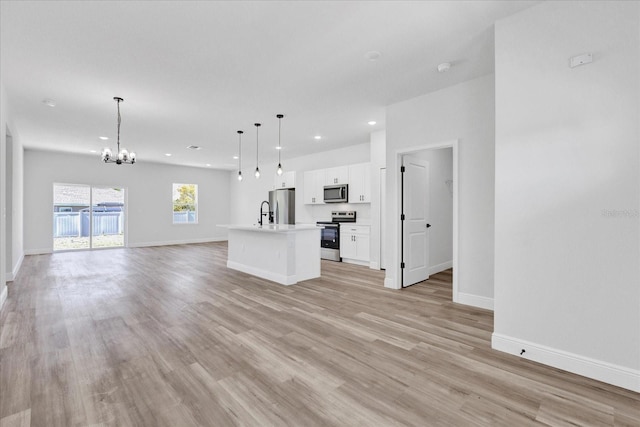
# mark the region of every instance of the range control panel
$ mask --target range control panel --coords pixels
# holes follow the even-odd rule
[[[332,222],[356,222],[356,212],[354,211],[332,211],[331,214],[331,218]]]

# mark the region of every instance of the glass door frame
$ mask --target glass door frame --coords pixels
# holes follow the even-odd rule
[[[66,183],[54,182],[52,188],[54,199],[52,204],[55,210],[56,199],[55,201],[55,190],[57,186],[84,187],[89,189],[89,202],[88,206],[89,210],[89,243],[88,247],[61,249],[55,249],[55,237],[52,228],[52,235],[53,243],[52,252],[64,252],[77,251],[92,250],[115,249],[128,247],[128,214],[127,210],[128,198],[128,188],[122,186],[96,185],[72,183]],[[94,197],[94,189],[114,189],[116,188],[123,191],[122,220],[123,242],[123,246],[98,247],[94,247],[93,243],[94,233],[94,221],[93,217],[94,211],[93,201]],[[80,218],[80,222],[83,220]]]

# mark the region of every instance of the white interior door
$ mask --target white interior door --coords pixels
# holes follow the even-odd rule
[[[425,160],[409,156],[403,156],[403,162],[404,170],[403,174],[402,211],[404,215],[403,226],[403,245],[402,261],[404,265],[402,272],[402,286],[406,287],[428,279],[428,250],[429,246],[428,237],[428,213],[429,163]]]

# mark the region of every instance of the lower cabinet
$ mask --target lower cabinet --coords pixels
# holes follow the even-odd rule
[[[340,255],[345,262],[354,261],[360,261],[364,264],[369,262],[370,258],[370,226],[352,225],[346,225],[342,224],[340,231]]]

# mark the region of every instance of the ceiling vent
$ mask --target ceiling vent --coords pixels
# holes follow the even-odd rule
[[[189,149],[194,150],[200,150],[201,148],[201,147],[194,145],[190,145],[186,147]]]

